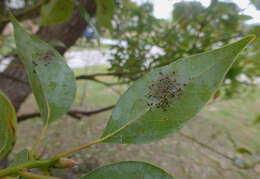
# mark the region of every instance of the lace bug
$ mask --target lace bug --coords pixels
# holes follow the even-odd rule
[[[147,105],[150,109],[153,108],[162,109],[163,111],[167,111],[174,99],[183,95],[183,87],[187,85],[188,84],[182,83],[177,79],[177,77],[176,72],[164,73],[160,71],[157,79],[152,81],[152,82],[148,87],[148,94],[147,92],[146,96],[148,99]]]

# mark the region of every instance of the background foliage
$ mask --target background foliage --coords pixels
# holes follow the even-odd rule
[[[112,47],[113,52],[113,56],[110,60],[111,66],[110,70],[118,72],[129,72],[132,74],[121,77],[125,80],[129,79],[132,80],[139,78],[143,73],[153,68],[168,64],[180,58],[194,54],[217,48],[240,38],[246,34],[251,33],[256,33],[257,39],[253,45],[246,51],[232,67],[226,77],[226,95],[230,96],[240,89],[238,87],[245,83],[238,78],[243,74],[251,83],[255,77],[260,75],[259,53],[257,49],[259,41],[258,35],[255,31],[260,28],[256,25],[250,26],[245,24],[251,17],[241,14],[242,10],[235,3],[212,1],[208,8],[203,6],[198,2],[181,2],[174,5],[171,21],[158,19],[153,16],[153,6],[149,3],[145,3],[139,6],[132,2],[128,2],[127,7],[118,10],[118,15],[115,16],[115,24],[113,30],[113,36],[119,39],[122,42]],[[130,72],[140,72],[133,74]]]
[[[181,178],[209,178],[229,177],[238,178],[257,178],[259,174],[259,113],[258,108],[259,90],[255,85],[256,78],[260,76],[259,48],[260,42],[259,38],[260,32],[259,24],[249,25],[245,22],[251,17],[243,15],[243,11],[234,3],[212,0],[209,7],[204,7],[198,2],[181,2],[175,4],[171,19],[158,19],[153,16],[153,5],[149,3],[138,4],[129,0],[114,0],[108,1],[96,0],[97,10],[93,18],[78,1],[74,8],[80,8],[83,16],[95,33],[95,39],[86,41],[85,37],[80,38],[72,49],[77,49],[79,45],[96,49],[109,49],[112,55],[109,61],[110,66],[80,68],[73,70],[78,79],[88,79],[88,83],[81,81],[77,81],[78,90],[74,107],[91,109],[115,103],[128,86],[151,70],[171,63],[181,58],[217,48],[237,40],[248,34],[256,34],[257,38],[240,56],[227,75],[220,91],[216,93],[215,99],[221,94],[226,98],[233,97],[232,101],[227,100],[208,105],[207,110],[203,111],[199,116],[187,124],[185,128],[173,136],[156,143],[141,147],[104,145],[91,148],[87,153],[83,152],[72,156],[81,162],[78,168],[67,171],[66,174],[55,171],[56,175],[70,178],[79,176],[88,170],[104,164],[122,160],[145,160],[154,163]],[[46,147],[49,151],[46,157],[52,157],[50,153],[60,153],[59,147],[69,148],[77,146],[87,139],[92,140],[101,133],[111,113],[106,113],[92,121],[81,121],[77,123],[66,116],[63,120],[55,122],[50,130],[52,134],[43,139],[42,147]],[[42,3],[51,1],[29,0],[17,0],[21,5],[13,6],[10,0],[0,1],[0,22],[5,22],[11,9],[20,21],[28,20],[34,24],[26,27],[29,31],[33,31],[33,25],[42,28],[39,24],[50,25],[56,23],[67,22],[72,14],[72,6],[68,5],[69,13],[64,15],[64,9],[60,8],[59,0],[52,0],[56,3],[44,5],[51,7],[40,12],[36,7]],[[37,135],[42,127],[37,121],[30,123],[21,124],[19,135],[22,139],[16,146],[14,153],[18,153],[15,160],[25,151],[19,152],[24,146],[32,147],[24,140]],[[0,51],[2,56],[0,62],[7,57],[16,57],[17,53],[12,35],[0,35]],[[37,105],[31,97],[23,106],[22,113],[38,111],[31,107]],[[98,44],[104,38],[116,40],[116,45]],[[63,48],[67,47],[61,41],[48,41],[52,46]],[[57,19],[44,19],[44,13],[56,15]],[[81,111],[72,117],[79,119],[87,113]],[[254,0],[250,1],[259,9],[259,2]],[[0,23],[1,32],[7,23]],[[109,75],[95,76],[98,72]],[[28,152],[25,150],[26,156],[24,162],[28,160]],[[86,71],[90,71],[91,75],[86,75]],[[210,127],[211,131],[204,131]],[[32,8],[32,12],[26,11]],[[152,152],[150,148],[156,148]],[[166,157],[158,157],[166,154]],[[86,100],[87,104],[81,103]],[[35,127],[36,131],[30,130]],[[248,95],[248,91],[253,93]],[[116,154],[116,157],[110,157]]]

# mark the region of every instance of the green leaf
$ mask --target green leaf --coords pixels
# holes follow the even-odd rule
[[[29,151],[25,149],[17,153],[14,160],[11,164],[10,167],[14,167],[18,165],[26,162],[29,161]]]
[[[134,161],[127,161],[125,162],[121,162],[114,164],[105,166],[98,168],[84,176],[83,176],[79,179],[174,179],[171,175],[167,173],[163,170],[157,167],[147,163]]]
[[[15,158],[12,163],[11,162],[10,168],[12,167],[16,167],[17,165],[25,163],[25,162],[29,161],[29,151],[26,149],[25,149],[21,151],[16,154]],[[18,176],[17,179],[24,179],[24,177],[20,176]]]
[[[260,124],[260,115],[259,113],[256,117],[256,118],[253,123],[253,125],[257,125]]]
[[[7,156],[11,151],[15,143],[16,139],[16,134],[17,120],[15,111],[13,106],[7,97],[0,91],[0,160]]]
[[[241,147],[239,148],[238,148],[235,150],[237,153],[244,154],[252,155],[252,151],[251,153],[248,149]]]
[[[114,14],[114,10],[115,4],[114,0],[96,0],[97,8],[97,19],[100,24],[109,29],[113,28],[111,22]]]
[[[67,65],[65,61],[61,55],[53,48],[48,44],[36,37],[29,34],[21,27],[13,16],[10,17],[14,26],[15,38],[18,54],[25,66],[30,84],[34,95],[36,99],[41,115],[45,123],[53,121],[63,116],[68,111],[72,104],[74,100],[76,90],[75,79],[74,75],[72,71]]]
[[[252,17],[247,15],[241,14],[240,16],[239,14],[239,19],[242,20],[251,20],[252,18]]]
[[[109,121],[103,134],[103,142],[116,143],[146,143],[161,139],[179,130],[185,123],[196,115],[215,93],[222,82],[226,73],[234,62],[237,56],[254,38],[254,36],[248,36],[248,37],[219,49],[188,57],[183,58],[164,67],[158,68],[147,74],[133,84],[120,99],[113,111],[111,119]]]
[[[50,0],[46,5],[42,6],[41,11],[40,18],[41,16],[41,25],[50,25],[66,21],[67,20],[72,16],[74,4],[74,0]]]

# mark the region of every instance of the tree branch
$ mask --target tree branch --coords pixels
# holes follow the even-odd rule
[[[114,72],[108,73],[110,72],[106,73],[98,73],[87,75],[81,75],[76,77],[77,80],[90,79],[92,79],[98,76],[116,76],[120,77],[123,76],[132,75],[138,73],[143,73],[143,71],[139,71],[135,72]]]
[[[128,84],[129,82],[130,81],[122,82],[109,83],[96,79],[95,77],[96,75],[99,76],[105,76],[107,74],[107,76],[111,76],[114,74],[112,73],[98,73],[98,74],[85,75],[81,75],[76,77],[76,80],[89,80],[94,81],[98,83],[100,83],[108,87],[109,87],[117,85]],[[0,76],[2,76],[9,79],[19,82],[24,84],[29,85],[28,82],[28,81],[21,80],[10,75],[8,75],[2,72],[1,74],[0,72]],[[113,89],[116,93],[120,94],[121,93],[114,89]]]
[[[68,115],[78,120],[79,120],[84,116],[89,116],[103,112],[107,111],[113,108],[114,108],[115,105],[111,105],[111,106],[106,107],[95,110],[90,111],[76,110],[71,110],[66,114]],[[25,120],[33,118],[40,117],[40,113],[38,112],[34,113],[26,114],[19,115],[17,118],[19,123],[20,122],[25,121]]]
[[[19,13],[15,14],[14,14],[17,19],[20,20],[24,20],[25,18],[29,18],[36,17],[40,14],[38,13],[42,5],[46,3],[49,0],[41,0],[41,1],[33,6],[29,7],[31,8],[26,9],[23,11]],[[3,19],[0,21],[0,25],[4,25],[8,23],[10,20],[9,16],[8,18]]]
[[[71,116],[74,114],[76,114],[82,117],[83,116],[89,116],[103,112],[113,109],[115,106],[116,105],[111,105],[109,106],[95,110],[90,111],[76,110],[72,110],[67,113]]]

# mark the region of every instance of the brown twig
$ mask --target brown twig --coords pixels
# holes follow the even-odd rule
[[[94,77],[96,74],[92,74],[94,75],[83,75],[76,77],[76,80],[89,80],[94,81],[98,83],[100,83],[108,87],[114,86],[116,85],[129,84],[129,81],[123,82],[108,83],[97,79]],[[26,81],[21,80],[10,75],[4,74],[5,73],[0,73],[0,76],[2,76],[6,78],[8,78],[15,81],[28,85],[28,82]],[[113,89],[116,93],[120,94],[119,90]],[[97,74],[98,75],[96,76],[100,76],[104,75],[105,77],[105,73],[101,74]],[[111,76],[109,73],[108,76]]]
[[[72,110],[67,113],[72,116],[74,114],[76,114],[80,116],[89,116],[99,113],[107,111],[112,109],[116,106],[115,105],[111,105],[100,109],[90,111],[76,110]]]
[[[115,105],[113,105],[99,109],[90,111],[76,110],[71,110],[66,114],[74,118],[79,120],[84,116],[89,116],[103,112],[107,111],[113,108],[114,108]],[[25,114],[19,115],[17,118],[19,122],[25,121],[25,120],[33,118],[40,117],[40,113],[38,112],[34,112],[36,113]]]
[[[138,73],[143,73],[143,71],[140,71],[136,72],[114,72],[108,73],[110,72],[106,73],[98,73],[87,75],[81,75],[76,77],[77,80],[88,79],[92,79],[99,76],[116,76],[120,77],[123,76],[132,75]]]

